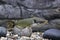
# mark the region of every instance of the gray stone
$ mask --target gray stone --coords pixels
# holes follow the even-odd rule
[[[13,30],[13,34],[19,34],[17,35],[21,36],[21,29],[16,27],[14,27]]]
[[[30,40],[30,38],[25,36],[23,36],[19,39],[22,40]]]
[[[37,17],[44,18],[48,20],[50,20],[60,18],[60,13],[59,8],[57,9],[47,9],[43,10],[33,9],[26,9],[22,8],[22,17],[24,18],[35,17],[33,16]],[[26,15],[26,16],[25,17],[25,15]]]
[[[15,6],[17,5],[17,1],[19,0],[1,0],[7,3],[8,4]]]
[[[33,32],[43,32],[49,29],[53,29],[57,28],[53,25],[49,24],[44,24],[46,25],[38,25],[34,27],[31,27]]]
[[[8,23],[6,21],[8,20],[0,20],[0,26],[7,27],[6,23]]]
[[[20,36],[30,36],[32,32],[32,29],[27,27],[28,28],[22,28],[14,27],[13,30],[13,34],[18,34]]]
[[[1,37],[1,39],[0,40],[7,40],[7,37]]]
[[[25,9],[24,7],[20,7],[22,8],[22,18],[26,18],[35,17],[41,17],[39,18],[43,17],[43,11],[42,10],[34,9],[26,9],[28,8]]]
[[[42,33],[38,32],[33,32],[35,33],[32,33],[30,38],[34,40],[43,40],[42,35],[41,37]]]
[[[4,27],[0,27],[0,37],[6,37],[7,31],[8,30]]]
[[[20,18],[20,10],[18,6],[14,7],[11,5],[0,5],[0,16],[1,14],[0,18]]]
[[[43,38],[53,39],[56,40],[60,40],[60,30],[56,29],[50,29],[46,31],[45,31],[43,35]]]
[[[41,33],[42,32],[43,32],[49,29],[56,29],[56,27],[54,25],[48,24],[43,26],[40,28]]]
[[[0,15],[3,16],[3,19],[4,17],[6,18],[6,17],[11,18],[13,17],[13,18],[15,17],[18,16],[18,18],[22,16],[22,18],[29,18],[32,17],[32,14],[33,16],[37,16],[37,17],[43,17],[50,20],[52,18],[53,19],[53,17],[55,15],[56,12],[54,11],[56,8],[59,7],[60,3],[59,0],[38,0],[38,1],[37,0],[2,0],[3,2],[6,2],[6,4],[9,4],[8,6],[6,6],[7,10],[9,10],[9,11],[6,12],[6,13],[3,13],[4,15]],[[16,13],[14,14],[14,16],[10,14]],[[51,9],[54,8],[54,10],[50,10]],[[14,7],[11,6],[9,5],[13,5]],[[36,9],[40,9],[40,10],[36,10]],[[45,9],[49,9],[49,10],[45,10]],[[14,11],[10,11],[10,10],[14,10]],[[20,13],[20,10],[21,10],[21,13]],[[19,7],[21,7],[21,9]],[[17,12],[16,10],[18,10]],[[59,14],[57,14],[59,16]],[[4,16],[5,14],[6,16]],[[8,14],[9,16],[7,16]],[[18,7],[15,7],[18,6]],[[5,12],[6,10],[4,11]],[[11,8],[13,8],[11,9]],[[15,9],[17,9],[15,10]],[[9,12],[7,13],[7,12]],[[8,7],[9,6],[9,7]],[[7,7],[8,7],[8,8]],[[11,8],[10,7],[11,7]],[[3,8],[4,9],[4,8]],[[44,10],[43,10],[44,9]],[[20,14],[19,13],[20,13]],[[6,15],[7,14],[7,15]],[[20,14],[21,14],[21,15]],[[20,15],[20,16],[19,16]],[[2,18],[2,17],[1,18]]]
[[[42,10],[44,11],[40,13],[43,13],[43,17],[48,20],[50,20],[60,18],[60,12],[57,12],[56,9],[49,9],[51,10],[47,9],[49,10]]]
[[[50,0],[52,1],[48,0],[37,0],[39,1],[35,0],[1,0],[7,3],[8,4],[15,5],[13,6],[20,5],[21,5],[25,7],[32,8],[38,8],[36,9],[41,8],[48,8],[53,7],[57,7],[57,2],[59,1],[53,0],[54,1]]]
[[[30,18],[31,16],[32,15],[34,14],[32,13],[33,11],[33,9],[29,10],[24,8],[25,7],[21,7],[22,9],[22,18]],[[31,12],[31,10],[32,10],[32,11]]]
[[[51,20],[49,23],[54,26],[58,29],[60,29],[60,19],[54,19],[56,20]]]
[[[22,28],[21,36],[31,36],[32,33],[32,29],[28,27],[23,29]]]

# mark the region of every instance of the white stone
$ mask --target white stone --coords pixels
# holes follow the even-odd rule
[[[18,36],[18,35],[14,35],[13,38],[19,37]]]
[[[34,40],[40,40],[41,39],[40,34],[39,32],[34,32],[33,34],[32,32],[31,38],[34,38]]]
[[[22,40],[30,40],[30,38],[25,36],[23,36],[19,39]]]
[[[3,37],[2,36],[0,40],[7,40],[7,38]]]

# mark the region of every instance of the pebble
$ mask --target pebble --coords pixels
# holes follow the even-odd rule
[[[3,37],[2,36],[0,40],[7,40],[7,38]]]
[[[29,37],[32,33],[32,29],[28,27],[27,27],[23,29],[22,28],[21,36],[25,36]]]
[[[30,38],[25,36],[22,36],[20,40],[30,40]]]
[[[30,37],[24,36],[20,36],[22,37],[18,36],[18,34],[12,36],[8,35],[7,37],[1,37],[1,39],[0,40],[47,40],[49,39],[44,39],[41,35],[45,34],[40,32],[39,32],[36,32],[32,33]],[[8,37],[9,36],[11,37]]]

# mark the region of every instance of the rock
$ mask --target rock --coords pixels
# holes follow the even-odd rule
[[[44,24],[41,28],[40,26],[40,31],[43,32],[49,29],[53,29],[57,28],[53,25],[49,24],[45,25]]]
[[[30,18],[32,14],[32,10],[33,12],[32,8],[31,11],[23,7],[21,7],[22,11],[22,18]]]
[[[32,34],[30,38],[34,38],[36,40],[43,40],[42,36],[41,38],[41,33],[39,32],[36,32],[32,33]]]
[[[49,39],[45,39],[42,37],[44,33],[42,32],[34,32],[33,34],[32,32],[30,39],[33,40],[47,40]]]
[[[30,40],[36,40],[34,38],[30,38]]]
[[[18,6],[14,7],[11,5],[6,4],[4,5],[0,5],[0,17],[1,19],[6,18],[20,18],[20,10]]]
[[[17,0],[1,0],[7,4],[9,4],[15,6],[17,5]],[[20,0],[18,0],[18,1],[19,1]]]
[[[7,31],[6,37],[9,37],[11,33],[12,32]]]
[[[43,18],[43,14],[42,10],[39,10],[37,9],[31,12],[33,13],[30,15],[34,15],[32,16]]]
[[[11,38],[14,40],[18,40],[18,35],[13,35]]]
[[[5,6],[6,10],[4,9],[4,7],[0,8],[3,9],[3,13],[4,15],[0,15],[3,16],[3,19],[4,17],[6,18],[6,17],[8,17],[8,18],[15,18],[16,16],[19,16],[17,18],[20,18],[22,16],[22,18],[30,18],[33,15],[38,17],[43,17],[47,19],[50,19],[53,18],[53,15],[55,15],[54,13],[56,12],[54,12],[54,13],[52,12],[52,10],[49,12],[48,10],[53,9],[55,10],[58,6],[59,5],[59,0],[54,0],[52,1],[52,0],[39,0],[38,2],[37,0],[23,0],[22,2],[21,0],[2,0],[2,2],[5,2],[5,4],[9,4],[7,6]],[[48,10],[45,10],[45,9],[48,9]],[[46,12],[43,11],[45,10]],[[50,14],[53,13],[52,15]],[[44,10],[42,10],[43,8]],[[6,16],[4,16],[5,14]],[[7,16],[7,15],[9,15],[9,16]],[[18,10],[18,11],[15,11]],[[15,13],[15,14],[12,13]],[[10,8],[10,7],[12,7]],[[15,9],[17,9],[15,10]],[[16,14],[16,13],[18,13]],[[6,15],[6,14],[8,14]],[[22,14],[20,15],[20,14]],[[59,16],[59,14],[58,15]],[[13,15],[15,15],[13,16]],[[7,7],[8,7],[8,8]],[[12,8],[12,9],[11,9]],[[8,10],[8,11],[7,10]],[[11,11],[12,10],[12,11]],[[14,11],[13,10],[14,10]],[[7,12],[6,12],[7,11]],[[2,12],[1,12],[2,13]],[[5,13],[6,12],[6,13]],[[11,15],[12,14],[12,15]],[[52,17],[51,17],[52,16]],[[1,17],[2,18],[2,17]],[[54,18],[55,18],[55,17]]]
[[[9,38],[6,40],[14,40],[10,38]]]
[[[27,28],[22,29],[21,36],[31,36],[32,32],[32,29],[29,27],[25,27]]]
[[[38,25],[34,27],[31,27],[33,32],[43,32],[49,29],[53,29],[57,28],[53,25],[49,24],[44,24],[46,25]]]
[[[6,36],[7,38],[7,40],[17,40],[19,36],[16,34],[17,35],[11,34],[13,33],[8,31]]]
[[[18,35],[14,35],[13,38],[18,38]]]
[[[45,8],[56,7],[57,5],[57,1],[56,0],[52,1],[53,0],[49,1],[51,0],[37,0],[39,1],[35,0],[22,0],[24,1],[18,0],[1,0],[7,3],[8,4],[15,5],[13,6],[20,5],[21,5],[25,7],[32,8],[37,8],[37,9],[41,8]]]
[[[54,11],[56,9],[60,7],[59,5],[60,5],[60,0],[39,0],[37,1],[37,0],[1,0],[1,5],[4,3],[3,7],[1,6],[1,15],[0,16],[1,18],[4,18],[5,17],[6,18],[7,17],[7,18],[15,18],[17,16],[17,18],[20,18],[22,16],[22,18],[30,18],[33,15],[38,17],[42,17],[46,19],[50,20],[50,19],[54,19],[59,17],[60,18],[60,16],[59,16],[60,14],[56,14],[57,12]],[[5,5],[6,10],[4,9],[4,5]],[[50,9],[54,9],[54,10],[50,10]],[[8,5],[5,5],[5,4],[8,4]],[[16,10],[18,10],[17,12]],[[9,15],[8,17],[7,15]],[[10,8],[10,7],[12,7]],[[11,8],[13,8],[11,9]],[[3,10],[3,11],[2,10]],[[8,10],[8,11],[7,11]],[[11,11],[12,10],[12,11]],[[50,10],[50,11],[49,10]],[[14,13],[14,14],[13,14]],[[21,14],[21,15],[20,14]],[[6,15],[6,16],[5,16]],[[14,16],[13,16],[14,15]],[[3,17],[2,16],[3,16]]]
[[[0,37],[6,37],[7,31],[8,30],[4,27],[0,27]]]
[[[20,40],[20,38],[19,36],[17,40]]]
[[[60,19],[54,19],[56,20],[51,20],[49,23],[54,26],[58,29],[60,29]]]
[[[59,10],[60,8],[56,8],[52,9],[54,8],[50,9],[49,8],[47,9],[42,10],[34,9],[26,9],[22,8],[22,17],[25,18],[29,18],[33,16],[35,17],[44,18],[48,20],[56,19],[60,18],[60,11]],[[31,12],[31,10],[32,10],[32,11]],[[57,10],[58,10],[58,11],[57,12]],[[24,15],[24,13],[25,13],[25,14]],[[26,16],[25,17],[25,15],[26,15]]]
[[[18,34],[18,36],[21,36],[21,30],[23,29],[15,27],[13,29],[13,34]]]
[[[6,4],[6,2],[1,0],[0,1],[0,6],[2,4]]]
[[[55,0],[59,3],[58,4],[57,4],[59,8],[60,6],[60,2],[59,2],[60,0]]]
[[[30,38],[25,36],[23,36],[19,39],[22,40],[30,40]]]
[[[55,40],[59,39],[57,40],[60,40],[60,30],[56,29],[50,29],[46,31],[45,31],[43,35],[43,38],[53,39],[52,40],[54,39]]]
[[[51,20],[55,19],[59,19],[60,17],[60,12],[57,12],[56,9],[51,9],[49,10],[43,10],[43,14],[42,14],[44,18],[50,21]],[[42,12],[41,11],[41,13],[42,13]]]
[[[13,30],[13,34],[18,34],[20,36],[30,36],[32,32],[32,29],[28,27],[26,28],[22,28],[14,27]]]
[[[7,23],[6,25],[7,21],[6,23],[7,20],[0,20],[0,26],[7,27]]]
[[[0,40],[7,40],[7,38],[5,37],[1,37],[1,39]]]
[[[31,34],[31,37],[34,38],[41,35],[40,34],[39,32],[35,32]]]

